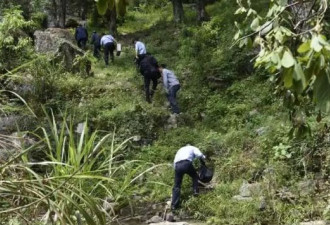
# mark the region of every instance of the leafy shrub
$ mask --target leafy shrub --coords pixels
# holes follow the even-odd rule
[[[22,11],[16,8],[13,8],[4,10],[3,18],[0,23],[0,57],[1,61],[0,66],[0,71],[11,70],[24,62],[29,59],[33,56],[33,52],[32,41],[30,37],[24,32],[24,30],[33,26],[33,22],[25,20],[22,15]]]

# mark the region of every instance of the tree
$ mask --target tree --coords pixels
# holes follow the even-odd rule
[[[172,0],[173,8],[174,21],[179,23],[182,22],[183,22],[184,16],[184,12],[183,7],[182,0]]]
[[[96,1],[97,5],[97,8],[100,15],[107,15],[109,22],[109,28],[111,33],[113,34],[117,34],[117,16],[124,16],[126,13],[127,0],[98,0]]]
[[[327,0],[274,0],[270,2],[270,6],[267,14],[263,15],[254,10],[250,0],[237,0],[239,7],[235,14],[243,15],[244,21],[241,23],[236,23],[238,30],[234,38],[239,46],[251,46],[258,47],[259,51],[256,57],[255,66],[265,68],[272,74],[273,78],[277,82],[280,89],[284,89],[285,97],[285,101],[291,110],[291,117],[297,133],[302,133],[306,128],[306,105],[314,103],[319,111],[330,112],[330,44],[325,35],[326,22],[324,19],[328,8],[328,4]]]
[[[206,0],[196,0],[197,15],[197,19],[199,22],[206,21],[208,17],[205,7],[207,3]]]
[[[26,21],[23,16],[23,12],[16,8],[12,8],[4,10],[2,21],[0,23],[0,73],[2,72],[9,71],[23,63],[30,58],[33,57],[33,50],[32,41],[30,37],[23,30],[28,29],[33,26],[33,21]]]

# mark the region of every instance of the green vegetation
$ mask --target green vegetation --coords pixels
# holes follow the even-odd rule
[[[196,21],[196,10],[189,5],[185,5],[185,24],[174,24],[170,2],[159,1],[137,1],[127,7],[127,11],[118,28],[118,41],[123,44],[123,52],[109,67],[105,67],[103,60],[93,59],[89,51],[83,56],[78,56],[74,62],[80,67],[91,59],[93,76],[87,76],[84,69],[67,72],[63,62],[59,62],[51,57],[34,53],[30,39],[24,34],[31,29],[32,22],[26,22],[17,8],[11,9],[4,14],[7,19],[0,22],[1,35],[8,37],[15,36],[8,41],[0,40],[0,58],[5,60],[9,53],[12,61],[1,60],[0,84],[0,117],[21,116],[25,119],[12,126],[11,132],[19,131],[18,140],[32,139],[33,144],[22,141],[18,148],[11,140],[16,138],[11,134],[0,134],[0,149],[15,149],[15,153],[6,161],[0,161],[0,224],[23,224],[27,221],[36,224],[43,222],[51,224],[107,224],[125,207],[144,206],[169,200],[173,182],[173,172],[171,166],[175,152],[187,143],[197,146],[207,155],[208,163],[216,172],[211,189],[205,189],[199,197],[191,197],[190,180],[185,177],[182,190],[182,209],[177,212],[213,225],[242,224],[298,224],[303,221],[322,219],[330,219],[329,208],[330,144],[329,115],[318,111],[310,101],[299,98],[299,103],[291,108],[287,97],[282,97],[283,87],[280,81],[272,82],[273,72],[265,71],[264,67],[254,68],[251,59],[256,57],[258,52],[232,45],[236,31],[234,21],[244,21],[243,17],[235,15],[237,4],[233,1],[218,1],[206,7],[210,20],[199,25]],[[179,105],[183,112],[177,119],[177,128],[168,128],[169,110],[160,84],[151,105],[145,101],[142,78],[133,64],[134,51],[131,41],[138,36],[146,45],[149,52],[175,72],[183,86],[178,95]],[[232,197],[238,194],[243,181],[260,184],[260,194],[254,195],[250,201],[238,201]],[[258,18],[266,14],[268,1],[260,1],[260,5],[252,5],[258,12]],[[301,181],[313,181],[314,189],[304,194]],[[309,129],[295,129],[297,124]]]

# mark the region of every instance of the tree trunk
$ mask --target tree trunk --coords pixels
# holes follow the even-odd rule
[[[50,22],[49,26],[52,27],[57,27],[59,26],[58,13],[58,5],[57,0],[52,0],[51,5],[50,9],[49,7],[49,12],[51,16],[50,16],[51,18],[49,22]]]
[[[113,9],[109,11],[109,26],[110,34],[114,35],[115,37],[117,34],[117,17],[116,8],[114,7]]]
[[[202,22],[207,20],[208,18],[208,16],[205,9],[206,4],[205,0],[196,0],[197,14],[197,18],[198,22]]]
[[[183,22],[184,16],[184,12],[182,2],[182,0],[172,0],[173,7],[174,21],[179,23],[182,22]]]
[[[86,20],[87,19],[88,7],[88,1],[86,0],[81,0],[82,8],[81,18],[82,20]]]
[[[60,2],[59,9],[60,7],[59,14],[59,25],[61,28],[65,28],[66,21],[67,7],[67,0],[60,0]]]

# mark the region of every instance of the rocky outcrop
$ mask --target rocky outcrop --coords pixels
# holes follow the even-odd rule
[[[74,72],[82,72],[86,74],[86,75],[90,75],[91,66],[91,62],[88,60],[84,62],[84,66],[79,65],[73,62],[76,56],[82,56],[85,52],[79,48],[74,44],[75,40],[73,34],[69,30],[57,28],[49,28],[44,31],[39,30],[34,32],[35,41],[34,39],[35,45],[35,50],[40,53],[49,54],[53,56],[57,60],[63,60],[66,69],[70,70]]]

